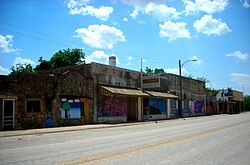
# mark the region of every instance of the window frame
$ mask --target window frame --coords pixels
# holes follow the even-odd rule
[[[42,103],[41,99],[26,99],[25,102],[25,112],[29,114],[38,114],[42,112],[42,105],[41,101]],[[40,103],[40,108],[39,112],[35,112],[31,111],[33,112],[28,112],[28,108],[27,110],[28,106],[27,105],[28,101],[39,101]]]

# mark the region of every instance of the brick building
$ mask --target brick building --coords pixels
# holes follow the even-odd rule
[[[1,123],[0,128],[5,129],[9,128],[20,129],[72,125],[78,125],[92,123],[109,123],[116,122],[139,121],[147,119],[163,119],[174,118],[178,116],[183,116],[202,112],[202,108],[194,106],[197,102],[204,101],[203,97],[205,84],[203,82],[183,77],[182,85],[183,87],[183,108],[178,111],[178,104],[176,100],[178,99],[179,83],[178,76],[171,74],[167,74],[159,75],[159,79],[155,79],[159,83],[159,87],[141,89],[141,79],[140,72],[121,68],[111,65],[106,65],[93,63],[70,67],[60,68],[44,71],[38,74],[24,73],[19,73],[15,76],[0,76],[1,85],[0,92],[0,115]],[[186,104],[189,109],[185,109]],[[194,110],[192,114],[192,105]]]

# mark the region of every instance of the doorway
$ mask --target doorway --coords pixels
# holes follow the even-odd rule
[[[3,102],[3,129],[5,130],[9,130],[14,128],[14,111],[15,107],[14,103],[14,99],[4,99]]]

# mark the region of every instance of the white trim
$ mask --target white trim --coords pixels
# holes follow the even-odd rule
[[[15,99],[3,99],[2,113],[2,128],[4,128],[4,109],[5,111],[4,106],[4,101],[6,100],[7,101],[11,101],[9,100],[13,101],[13,128],[15,128]]]

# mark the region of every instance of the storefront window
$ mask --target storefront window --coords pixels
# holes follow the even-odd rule
[[[149,98],[148,104],[149,110],[149,114],[153,115],[156,114],[166,114],[166,99],[153,98]]]

